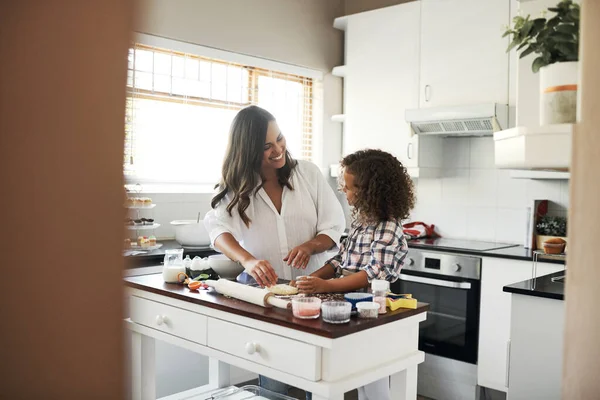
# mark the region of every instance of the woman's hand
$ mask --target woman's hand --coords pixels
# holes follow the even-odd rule
[[[293,267],[299,269],[305,269],[310,261],[310,258],[314,252],[311,246],[306,243],[293,248],[283,260]]]
[[[300,293],[307,294],[322,293],[326,293],[330,292],[329,281],[324,279],[313,276],[307,276],[300,279],[296,280],[295,284],[298,289]]]
[[[252,259],[243,263],[242,264],[247,272],[251,275],[261,287],[268,287],[276,284],[278,277],[270,263],[265,260]]]

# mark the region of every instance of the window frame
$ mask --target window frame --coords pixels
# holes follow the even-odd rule
[[[256,104],[258,97],[257,85],[259,76],[276,77],[278,72],[286,76],[286,80],[296,81],[302,84],[306,96],[314,96],[314,80],[323,80],[323,72],[303,67],[198,45],[140,33],[136,33],[133,38],[132,49],[138,47],[167,54],[178,54],[184,56],[226,65],[235,65],[248,70],[249,95],[247,102],[235,103],[207,98],[153,91],[145,89],[135,89],[135,83],[131,86],[126,85],[127,95],[128,100],[134,96],[147,99],[189,104],[228,109],[240,109],[252,104]],[[212,193],[214,189],[211,184],[201,183],[162,182],[145,179],[141,180],[133,175],[127,174],[124,168],[124,179],[127,186],[136,191],[144,193]],[[312,156],[314,158],[315,149],[314,110],[311,116],[304,116],[303,124],[308,124],[311,129],[310,135]],[[297,150],[303,155],[307,150],[304,145],[305,137],[303,132],[301,148]],[[311,99],[314,108],[314,98]],[[294,75],[291,80],[289,75]],[[275,70],[275,75],[271,74]]]

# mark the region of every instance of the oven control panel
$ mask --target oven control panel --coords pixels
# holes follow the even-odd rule
[[[459,277],[479,280],[481,273],[481,257],[460,255],[433,251],[425,251],[418,249],[409,249],[403,268],[403,270],[409,270],[429,273],[447,276]]]

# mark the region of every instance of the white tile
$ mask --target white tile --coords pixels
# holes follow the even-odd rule
[[[479,137],[470,139],[470,167],[474,168],[491,169],[495,168],[495,157],[493,137]]]
[[[444,139],[443,148],[443,168],[469,168],[470,138],[459,138],[451,137]]]
[[[569,186],[570,181],[568,180],[565,180],[561,181],[561,202],[560,200],[561,205],[567,209],[569,208],[570,202],[570,184]]]
[[[496,214],[496,208],[473,207],[468,209],[467,216],[467,238],[482,241],[495,241],[496,237],[496,227],[497,223]]]
[[[442,179],[442,200],[444,204],[457,205],[463,205],[468,204],[469,186],[469,169],[446,169],[444,172],[444,176]]]
[[[469,177],[468,205],[488,207],[495,207],[497,203],[497,177],[495,169],[471,169]]]
[[[417,204],[438,204],[442,202],[442,179],[420,179],[417,184]]]
[[[527,227],[527,213],[525,208],[497,208],[496,233],[496,242],[523,244],[525,240],[525,236]]]
[[[497,206],[499,207],[514,208],[525,207],[529,206],[527,195],[527,184],[528,180],[524,179],[514,179],[510,177],[510,172],[507,170],[497,170],[497,179],[498,183],[497,188]]]
[[[536,180],[532,179],[527,181],[527,198],[528,202],[538,199],[546,199],[554,203],[560,204],[561,200],[561,181],[551,180]]]
[[[444,237],[451,238],[465,238],[467,235],[467,211],[468,207],[457,205],[448,205],[439,206],[433,215],[437,214],[434,221],[429,222],[436,225],[436,231]]]

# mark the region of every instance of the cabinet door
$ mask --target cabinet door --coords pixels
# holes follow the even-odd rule
[[[532,272],[532,262],[511,260],[496,258],[483,258],[482,263],[479,344],[478,367],[478,385],[506,392],[507,362],[507,346],[510,336],[511,304],[511,294],[502,291],[504,286],[530,279]],[[539,263],[537,275],[542,276],[565,269],[563,265],[559,264]]]
[[[425,107],[497,102],[508,105],[509,56],[505,51],[508,44],[508,38],[502,38],[502,27],[509,23],[509,0],[422,0],[421,45],[420,106]]]
[[[404,118],[405,109],[418,107],[419,44],[420,3],[414,2],[349,16],[346,35],[345,115],[343,151],[345,155],[364,148],[377,148],[390,152],[404,162],[408,159],[407,153],[416,158],[417,152],[408,148],[410,137],[410,129]]]

